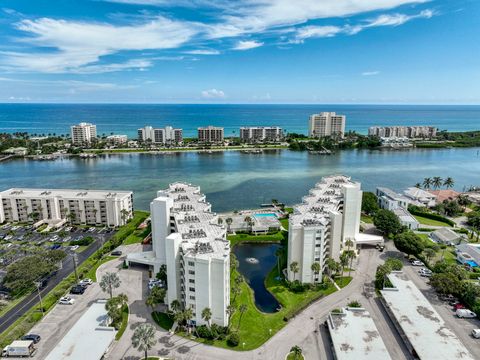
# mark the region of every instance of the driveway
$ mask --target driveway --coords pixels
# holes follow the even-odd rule
[[[174,335],[170,335],[162,329],[157,327],[157,337],[158,341],[149,354],[153,355],[168,356],[176,359],[221,360],[227,359],[232,360],[256,359],[269,360],[283,359],[293,345],[298,345],[303,349],[306,359],[328,359],[332,357],[323,324],[329,312],[334,308],[344,306],[352,300],[359,300],[371,313],[382,337],[394,359],[409,359],[402,344],[398,342],[396,333],[391,331],[392,327],[388,319],[373,297],[374,293],[372,282],[377,265],[381,262],[378,250],[372,249],[362,249],[359,256],[354,277],[351,283],[343,289],[313,304],[298,315],[268,341],[258,349],[246,352],[229,350],[205,345]],[[124,289],[123,283],[120,292],[133,292],[132,297],[128,296],[131,303],[131,313],[127,330],[119,342],[115,343],[107,355],[107,359],[140,359],[142,354],[131,346],[131,337],[135,325],[145,322],[154,323],[150,315],[151,310],[147,308],[141,298],[141,294],[146,294],[146,271],[139,269],[131,268],[120,273],[133,272],[142,281],[132,284],[135,288]],[[387,256],[383,252],[382,257]]]

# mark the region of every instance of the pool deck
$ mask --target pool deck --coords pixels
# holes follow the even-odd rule
[[[250,231],[250,226],[245,221],[245,217],[250,217],[254,223],[251,230],[255,233],[263,233],[267,232],[271,229],[280,229],[281,225],[279,218],[283,216],[283,213],[279,210],[273,207],[269,208],[265,208],[239,211],[238,213],[231,212],[219,214],[219,216],[225,224],[227,218],[232,218],[232,223],[230,226],[231,231],[237,232],[238,231]]]

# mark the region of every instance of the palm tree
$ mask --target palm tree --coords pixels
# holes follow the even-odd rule
[[[294,356],[294,358],[295,360],[303,358],[302,357],[302,350],[297,344],[290,349],[290,354],[291,352]]]
[[[349,257],[346,249],[340,256],[340,262],[342,269],[342,274],[343,276],[344,269],[349,263]]]
[[[179,301],[175,299],[171,302],[170,306],[171,312],[172,310],[175,314],[176,313],[181,309],[181,305]]]
[[[249,230],[250,232],[252,231],[253,221],[251,217],[250,216],[246,216],[244,219],[244,222],[249,226]]]
[[[219,217],[217,221],[218,223],[218,225],[222,225],[223,223],[223,219]]]
[[[416,188],[421,188],[422,187],[421,183],[417,182],[415,185]]]
[[[240,313],[239,322],[238,321],[237,331],[239,330],[241,322],[243,315],[247,310],[248,309],[247,305],[243,304],[241,305],[240,305],[239,309]]]
[[[230,227],[233,221],[233,219],[229,217],[229,219],[228,217],[225,221],[227,225],[227,231],[230,232]]]
[[[231,318],[235,312],[236,310],[236,306],[234,305],[228,305],[226,311],[226,312],[228,316],[228,329],[230,328],[231,322]]]
[[[281,275],[280,262],[281,258],[283,255],[283,248],[279,247],[276,251],[275,254],[277,258],[277,267],[279,277]]]
[[[334,259],[330,257],[326,259],[326,266],[328,273],[329,276],[331,277],[336,268],[336,263]]]
[[[110,297],[110,300],[113,296],[113,290],[114,288],[118,288],[120,286],[121,282],[117,274],[109,272],[102,276],[100,283],[101,290],[109,293]]]
[[[183,312],[183,320],[185,321],[186,325],[189,325],[189,323],[193,317],[193,310],[190,308],[186,308]]]
[[[349,259],[350,264],[349,267],[349,276],[351,275],[351,271],[352,267],[353,259],[356,258],[356,254],[355,251],[351,250],[348,250],[343,253],[346,253],[347,259]]]
[[[433,249],[429,248],[427,248],[424,250],[424,254],[426,258],[428,263],[430,263],[430,260],[433,259],[436,253]]]
[[[138,349],[138,351],[144,352],[144,359],[146,360],[148,357],[148,351],[154,346],[157,341],[155,338],[155,328],[151,324],[145,323],[140,325],[136,328],[132,337],[132,343],[133,347]]]
[[[201,314],[203,321],[204,319],[207,323],[209,329],[210,327],[210,322],[212,315],[211,309],[207,307],[203,309]]]
[[[233,295],[233,299],[232,301],[234,304],[237,297],[241,292],[241,291],[240,287],[236,286],[235,286],[233,287],[232,287],[231,291]]]
[[[121,216],[123,224],[125,224],[130,214],[128,210],[124,209],[122,209],[121,212]]]
[[[443,185],[448,189],[453,187],[454,185],[454,180],[450,177],[448,177],[444,180]]]
[[[424,178],[423,183],[423,187],[426,189],[430,189],[430,187],[432,184],[432,179],[428,177],[426,178]]]
[[[297,261],[295,261],[290,264],[290,272],[291,270],[294,274],[294,280],[296,280],[296,273],[299,272],[299,265]]]
[[[321,270],[321,266],[319,262],[313,262],[311,266],[311,270],[313,271],[317,278]]]
[[[436,189],[437,189],[441,187],[443,183],[443,181],[441,177],[437,176],[435,177],[433,177],[432,182],[433,183],[431,183],[435,190]]]

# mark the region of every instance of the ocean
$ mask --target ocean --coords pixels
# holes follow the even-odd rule
[[[393,105],[200,105],[98,104],[0,104],[0,132],[28,132],[32,134],[67,134],[70,130],[70,126],[79,122],[90,122],[96,124],[98,135],[123,134],[136,138],[137,128],[147,125],[162,127],[168,125],[183,128],[185,137],[194,137],[198,126],[212,125],[225,127],[225,136],[238,135],[240,126],[281,126],[285,131],[306,134],[309,114],[325,111],[334,111],[347,116],[346,129],[366,134],[369,126],[380,125],[424,125],[437,126],[440,130],[459,131],[476,130],[480,128],[480,106]]]

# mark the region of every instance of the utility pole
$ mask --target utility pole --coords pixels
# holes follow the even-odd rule
[[[79,280],[77,270],[77,263],[76,265],[77,256],[75,252],[73,255],[72,253],[72,256],[74,268],[75,276],[78,284]]]
[[[43,306],[42,299],[40,291],[40,287],[42,283],[42,281],[39,281],[35,282],[35,284],[36,285],[39,298],[41,310],[42,312],[42,318],[44,315],[44,310]]]

